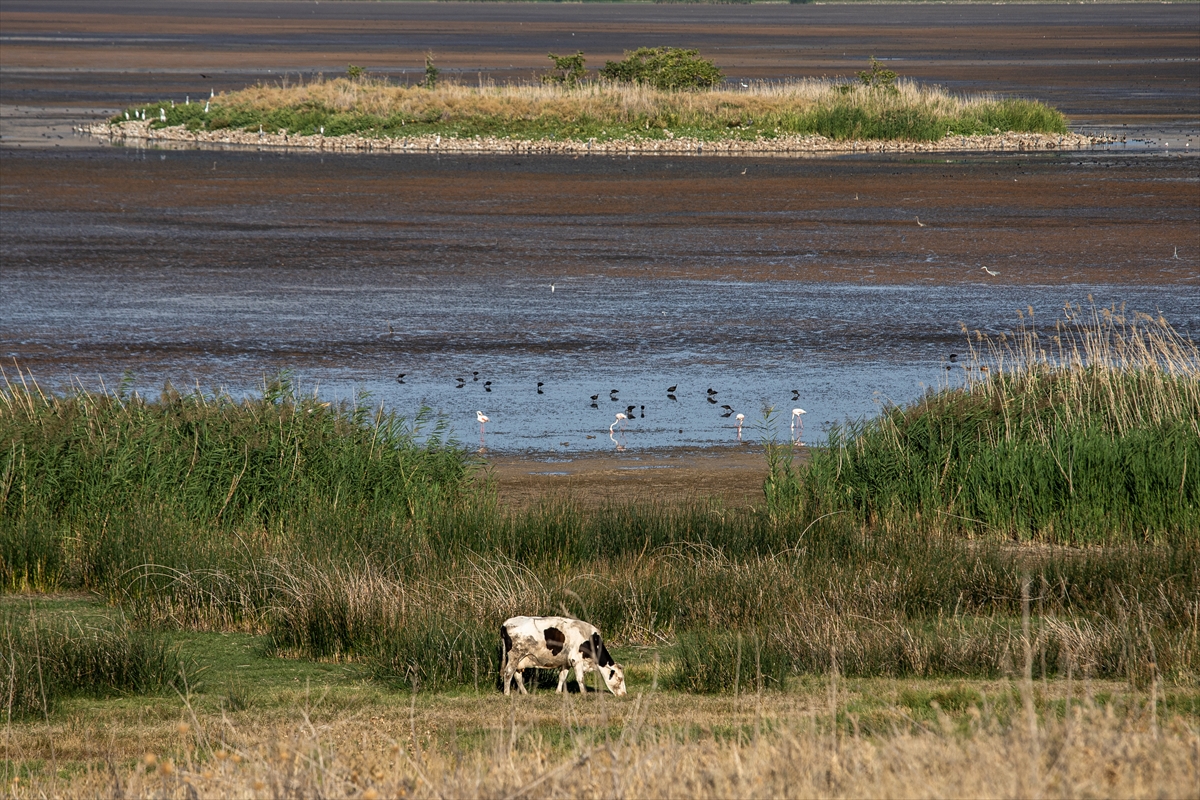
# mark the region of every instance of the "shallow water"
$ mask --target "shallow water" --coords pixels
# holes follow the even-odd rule
[[[128,369],[138,390],[153,394],[166,382],[246,393],[280,370],[290,370],[300,388],[343,400],[368,392],[371,401],[410,415],[426,405],[464,442],[478,442],[477,410],[489,415],[485,444],[490,451],[571,452],[736,444],[733,412],[746,414],[745,440],[788,436],[791,408],[804,407],[805,441],[816,440],[830,423],[875,413],[882,402],[905,402],[962,374],[945,370],[949,353],[965,353],[961,324],[991,332],[1011,329],[1028,305],[1050,326],[1065,302],[1125,303],[1131,309],[1163,313],[1184,333],[1200,332],[1200,252],[1195,238],[1197,159],[1097,154],[1054,156],[799,160],[515,158],[172,152],[110,149],[6,154],[0,245],[0,355],[17,361],[47,387],[116,385]],[[608,426],[632,404],[623,437]],[[771,431],[762,427],[767,406],[775,409]]]

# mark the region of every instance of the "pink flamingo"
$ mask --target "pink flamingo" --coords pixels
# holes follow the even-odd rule
[[[477,411],[477,420],[480,425],[481,444],[483,443],[485,430],[485,424],[490,421],[489,417],[483,414],[482,411]]]
[[[740,442],[742,438],[742,428],[745,416],[743,413],[739,413],[735,416],[737,427],[737,438]]]
[[[795,408],[792,410],[791,427],[793,438],[797,443],[802,443],[803,427],[802,415],[807,413],[803,408]]]

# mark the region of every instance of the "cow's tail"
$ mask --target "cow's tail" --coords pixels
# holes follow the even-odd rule
[[[501,643],[498,649],[498,658],[499,666],[496,675],[496,689],[503,692],[503,678],[512,646],[512,639],[508,632],[506,627],[502,624],[500,628]]]

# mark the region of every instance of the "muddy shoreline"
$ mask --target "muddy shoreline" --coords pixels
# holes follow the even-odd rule
[[[631,502],[685,504],[713,503],[728,508],[746,508],[763,505],[763,484],[768,475],[766,453],[761,445],[748,443],[740,447],[666,448],[623,453],[525,454],[488,454],[482,475],[494,481],[501,505],[518,511],[541,503],[568,502],[594,508]],[[794,458],[807,460],[807,450],[798,447]]]
[[[695,155],[844,154],[858,153],[1003,152],[1075,151],[1115,143],[1115,138],[1074,133],[1060,134],[1009,133],[981,136],[953,136],[934,142],[863,140],[836,141],[819,135],[780,136],[772,139],[708,141],[691,138],[595,140],[525,140],[491,137],[455,138],[430,135],[411,137],[367,137],[359,135],[326,136],[229,130],[192,132],[181,126],[153,129],[148,121],[134,120],[123,122],[80,125],[78,131],[111,143],[184,143],[200,147],[244,147],[339,152],[495,153],[516,154]]]

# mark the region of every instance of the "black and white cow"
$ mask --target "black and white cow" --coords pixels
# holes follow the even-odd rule
[[[512,681],[515,676],[520,693],[526,694],[522,671],[527,668],[560,669],[558,692],[564,692],[569,674],[573,670],[580,690],[587,692],[583,677],[587,672],[599,671],[607,687],[615,695],[623,697],[626,693],[623,668],[613,660],[605,647],[598,628],[588,623],[565,617],[539,617],[517,616],[504,621],[500,631],[503,650],[501,658],[500,678],[504,694],[509,695]]]

